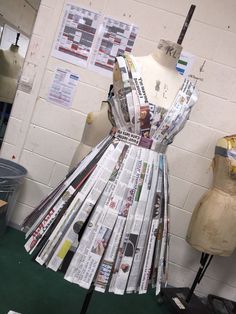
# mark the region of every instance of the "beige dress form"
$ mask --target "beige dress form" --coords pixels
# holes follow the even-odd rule
[[[22,69],[23,63],[24,58],[18,53],[19,46],[15,45],[12,44],[10,48],[7,50],[0,50],[0,102],[11,103],[13,103],[17,87],[18,79]]]
[[[230,256],[233,252],[236,246],[236,135],[221,138],[217,143],[213,165],[214,176],[213,179],[213,187],[205,194],[196,207],[193,213],[189,226],[186,239],[190,245],[200,251],[213,255],[226,256]]]

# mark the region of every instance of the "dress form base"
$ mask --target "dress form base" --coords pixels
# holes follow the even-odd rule
[[[199,284],[203,277],[208,267],[212,260],[213,256],[206,253],[202,252],[200,260],[200,266],[194,280],[190,289],[186,287],[182,288],[165,288],[161,290],[161,295],[169,307],[172,314],[173,313],[179,313],[186,314],[190,313],[195,314],[199,313],[204,314],[209,314],[211,313],[208,309],[206,305],[203,304],[200,300],[194,293],[195,288]]]
[[[211,314],[211,312],[208,308],[207,305],[203,304],[198,297],[194,294],[192,296],[190,302],[186,303],[186,299],[190,292],[190,289],[186,287],[182,287],[184,288],[164,288],[161,293],[164,301],[164,304],[167,306],[170,313],[177,314]]]

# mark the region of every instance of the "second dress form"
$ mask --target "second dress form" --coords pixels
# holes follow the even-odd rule
[[[186,239],[191,246],[200,251],[211,255],[230,256],[233,252],[236,246],[236,135],[233,135],[222,138],[217,142],[213,164],[214,177],[213,178],[213,186],[202,198],[194,210],[189,226]]]
[[[17,87],[17,84],[18,80],[23,64],[23,62],[24,58],[18,53],[19,47],[20,46],[14,45],[12,44],[10,48],[7,50],[0,50],[0,102],[9,103],[13,103]]]

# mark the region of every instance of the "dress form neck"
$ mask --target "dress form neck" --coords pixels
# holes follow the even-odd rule
[[[176,71],[176,65],[179,58],[183,47],[176,43],[166,40],[161,39],[159,43],[156,51],[151,54],[151,55],[155,61],[167,68],[171,70]]]
[[[18,53],[19,47],[18,45],[12,44],[9,49],[11,51],[15,53]]]
[[[167,111],[170,107],[177,93],[183,84],[184,78],[182,75],[180,75],[176,69],[176,64],[182,51],[182,47],[178,44],[170,41],[161,39],[156,50],[152,53],[148,55],[143,57],[139,57],[135,58],[140,67],[142,77],[148,99],[150,103],[163,108]]]

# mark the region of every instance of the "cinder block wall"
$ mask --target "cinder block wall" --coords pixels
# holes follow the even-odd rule
[[[0,25],[4,25],[5,23],[18,29],[18,31],[22,33],[22,31],[25,35],[30,36],[32,32],[35,20],[37,13],[36,11],[27,1],[23,0],[0,0]]]
[[[51,51],[64,4],[64,0],[42,0],[32,37],[24,68],[23,75],[34,77],[33,89],[29,95],[21,91],[17,92],[10,121],[1,153],[2,157],[13,159],[26,167],[29,172],[12,220],[13,224],[19,224],[23,219],[52,189],[66,174],[74,152],[81,139],[87,113],[99,109],[101,102],[106,96],[110,80],[95,73],[51,57]],[[176,286],[189,286],[195,276],[199,261],[200,253],[191,248],[184,240],[191,214],[198,200],[211,185],[212,177],[211,160],[213,156],[215,144],[218,138],[235,132],[236,100],[236,4],[235,0],[195,0],[197,8],[183,44],[185,50],[197,56],[192,73],[196,76],[204,79],[198,83],[200,97],[185,128],[175,139],[173,143],[168,149],[168,155],[170,174],[170,206],[171,226],[170,265],[169,284]],[[190,0],[91,0],[74,0],[73,3],[92,9],[137,25],[141,28],[133,51],[133,55],[144,55],[154,51],[160,38],[176,41],[188,10],[191,4]],[[201,284],[197,289],[198,293],[204,295],[212,293],[236,300],[236,274],[234,270],[236,259],[235,254],[230,258],[215,257]],[[46,96],[56,67],[67,68],[79,74],[80,80],[72,108],[67,110],[48,102]]]

